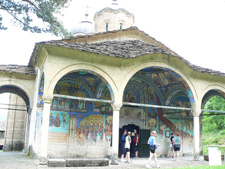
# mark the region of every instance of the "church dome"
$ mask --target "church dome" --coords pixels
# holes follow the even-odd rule
[[[71,30],[71,34],[72,32],[73,36],[82,35],[92,34],[94,31],[94,24],[90,21],[87,19],[88,14],[85,14],[85,20],[82,21]]]

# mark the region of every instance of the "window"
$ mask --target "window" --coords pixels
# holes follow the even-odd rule
[[[4,131],[0,131],[0,139],[4,139],[4,134],[5,132]]]
[[[122,28],[123,24],[121,22],[120,24],[120,30],[122,30]]]
[[[106,22],[106,33],[108,30],[108,22]]]

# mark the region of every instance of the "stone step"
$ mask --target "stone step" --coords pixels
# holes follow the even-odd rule
[[[109,160],[107,159],[88,158],[77,158],[75,159],[48,159],[48,164],[47,162],[48,167],[88,167],[105,166],[109,166]]]

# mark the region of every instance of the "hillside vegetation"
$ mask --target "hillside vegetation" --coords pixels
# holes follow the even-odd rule
[[[208,152],[207,147],[205,145],[225,145],[225,113],[220,113],[204,112],[203,115],[202,121],[203,133],[203,154],[207,154]],[[206,105],[204,109],[213,110],[225,111],[225,100],[223,97],[219,96],[215,96],[211,98],[210,98]],[[224,153],[224,147],[222,150],[222,153]]]

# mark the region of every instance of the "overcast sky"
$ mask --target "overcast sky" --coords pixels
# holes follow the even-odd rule
[[[164,44],[172,50],[187,60],[196,65],[225,72],[225,8],[225,0],[137,0],[117,0],[120,7],[135,15],[135,26]],[[49,34],[36,34],[23,31],[15,27],[11,26],[5,31],[0,31],[0,64],[12,64],[27,65],[33,49],[35,42],[57,39],[57,38]],[[87,10],[85,6],[89,6],[88,11],[90,20],[93,21],[94,13],[110,5],[113,0],[72,0],[72,2],[68,9],[64,10],[62,20],[66,28],[70,30],[84,19],[84,15]],[[5,25],[12,25],[7,17],[5,20]]]
[[[135,25],[140,29],[164,44],[171,49],[192,63],[204,67],[225,72],[224,60],[225,56],[225,0],[137,0],[118,0],[118,4],[123,8],[135,15]],[[9,27],[8,31],[0,31],[0,46],[1,50],[0,54],[1,60],[1,64],[18,64],[27,65],[33,49],[35,42],[56,39],[56,37],[46,34],[34,34],[20,30],[19,28]],[[85,6],[89,6],[88,11],[90,20],[93,20],[94,13],[111,4],[112,0],[72,0],[72,2],[68,9],[64,10],[64,16],[62,20],[66,28],[70,30],[77,24],[84,19],[84,15],[87,10]]]

